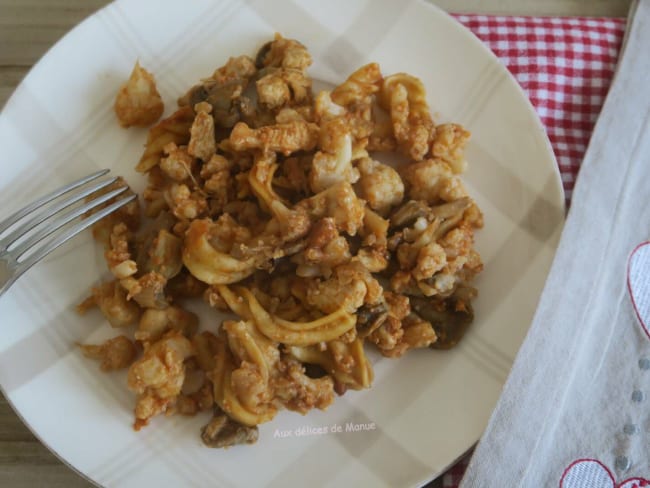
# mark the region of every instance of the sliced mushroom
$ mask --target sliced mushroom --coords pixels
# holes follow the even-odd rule
[[[369,335],[383,323],[388,315],[388,309],[384,301],[379,303],[371,305],[365,304],[357,310],[356,314],[357,316],[357,322],[356,327],[358,336],[361,338],[367,337]]]
[[[420,217],[425,217],[430,213],[430,209],[425,201],[417,200],[410,200],[402,205],[394,211],[389,220],[391,230],[398,229],[411,225]]]
[[[201,430],[201,439],[206,446],[214,448],[225,448],[240,444],[254,444],[258,439],[259,434],[257,426],[251,427],[245,426],[231,419],[222,411],[217,409],[209,423],[204,426]]]
[[[464,300],[456,296],[452,296],[442,301],[433,300],[429,298],[411,296],[410,301],[413,312],[425,320],[430,322],[438,338],[430,347],[436,349],[449,349],[458,344],[473,321],[474,317],[474,313],[469,300]]]

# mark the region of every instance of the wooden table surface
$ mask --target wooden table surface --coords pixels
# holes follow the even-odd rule
[[[0,108],[29,70],[47,50],[68,31],[81,21],[109,2],[104,0],[0,0]],[[0,487],[35,487],[68,488],[93,486],[60,461],[45,448],[24,425],[0,393]],[[443,8],[457,12],[475,12],[510,14],[553,15],[626,16],[630,0],[432,0]],[[432,486],[441,486],[438,481]]]

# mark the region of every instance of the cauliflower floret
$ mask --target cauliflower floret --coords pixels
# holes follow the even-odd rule
[[[287,105],[292,106],[302,104],[310,100],[311,96],[311,80],[302,71],[293,69],[271,69],[270,72],[261,78],[256,83],[256,87],[259,103],[272,110]]]
[[[157,341],[169,330],[174,330],[182,334],[187,337],[194,335],[198,329],[198,317],[193,313],[176,306],[171,306],[163,310],[151,309],[146,309],[140,320],[138,328],[134,335],[135,339],[147,345]]]
[[[331,119],[344,116],[346,112],[345,108],[333,102],[329,91],[324,90],[319,92],[314,101],[314,112],[317,120],[320,121]]]
[[[353,262],[335,267],[332,277],[326,280],[314,279],[303,281],[297,281],[295,285],[302,289],[291,289],[297,297],[303,296],[308,305],[315,307],[325,313],[332,313],[342,307],[352,314],[365,303],[370,304],[378,303],[382,298],[383,289],[376,279],[359,262]]]
[[[286,82],[279,76],[274,73],[271,73],[259,79],[256,83],[256,88],[259,102],[271,110],[285,105],[291,99],[291,92]]]
[[[467,192],[459,178],[453,174],[451,167],[445,162],[439,159],[430,159],[410,164],[402,170],[402,176],[409,186],[408,193],[410,198],[416,200],[425,200],[431,204],[435,204],[441,201],[450,202],[466,196]]]
[[[235,125],[230,133],[229,142],[235,151],[244,151],[258,148],[264,152],[280,152],[286,156],[296,151],[309,151],[315,148],[318,141],[319,128],[316,124],[300,121],[296,121],[284,124],[278,124],[252,129],[245,123],[240,122]]]
[[[129,247],[133,237],[125,223],[119,223],[114,227],[110,237],[110,249],[105,252],[105,256],[109,269],[117,279],[122,279],[134,275],[137,271],[137,265],[131,258]]]
[[[391,207],[400,204],[404,196],[404,185],[397,171],[391,167],[369,158],[361,158],[357,164],[357,167],[360,173],[360,179],[357,186],[361,197],[367,201],[370,207],[381,214],[385,214]]]
[[[320,378],[311,378],[306,375],[304,366],[293,358],[287,357],[280,363],[279,368],[282,374],[273,380],[275,397],[285,408],[305,414],[313,408],[326,409],[334,400],[334,384],[331,376],[324,376]]]
[[[182,183],[172,183],[163,193],[166,202],[172,212],[178,219],[185,220],[193,220],[204,214],[208,207],[205,196],[201,192],[195,191],[191,191],[187,185]]]
[[[191,176],[192,168],[194,164],[194,159],[188,152],[187,146],[177,146],[174,142],[170,142],[163,147],[163,151],[166,156],[161,158],[159,166],[165,175],[177,182],[182,182]]]
[[[101,361],[100,366],[101,370],[106,372],[120,369],[128,367],[134,359],[137,351],[133,342],[123,335],[108,340],[100,345],[85,344],[80,346],[84,356]]]
[[[230,171],[232,164],[229,160],[222,156],[214,153],[211,158],[201,168],[200,175],[205,181],[203,189],[209,194],[210,209],[211,213],[218,213],[224,209],[233,194],[233,180]]]
[[[447,259],[445,251],[440,245],[434,242],[431,242],[420,248],[415,266],[412,271],[413,277],[417,280],[423,280],[429,278],[442,269],[447,263]]]
[[[106,249],[111,249],[111,235],[116,225],[124,223],[131,232],[136,232],[140,225],[140,210],[139,199],[136,198],[120,208],[92,225],[92,233],[95,240],[102,243]],[[121,176],[115,182],[95,192],[85,200],[89,201],[113,190],[123,187],[129,188],[124,193],[94,208],[89,214],[95,213],[113,203],[118,199],[135,194]]]
[[[167,281],[165,277],[154,271],[142,275],[138,278],[130,277],[120,280],[120,284],[128,293],[127,298],[135,300],[141,307],[148,308],[165,309],[168,305],[164,288]]]
[[[315,193],[320,192],[339,182],[355,183],[359,178],[359,171],[352,166],[352,136],[348,127],[344,120],[339,117],[325,122],[321,125],[320,140],[320,150],[314,155],[310,177],[310,188]]]
[[[92,288],[92,296],[90,297],[77,307],[78,313],[85,313],[85,311],[93,306],[98,306],[103,315],[105,316],[111,326],[115,328],[123,328],[137,322],[140,316],[141,311],[137,304],[127,299],[127,292],[122,288],[117,280],[113,280]]]
[[[149,419],[153,416],[164,411],[173,404],[176,398],[181,392],[185,376],[184,360],[194,354],[191,342],[178,332],[170,332],[164,337],[146,349],[142,358],[133,363],[128,372],[127,379],[128,388],[138,394],[135,410],[136,421],[133,427],[137,430],[147,424]]]
[[[164,110],[164,105],[161,97],[157,89],[153,75],[140,66],[138,61],[136,62],[129,79],[120,89],[115,100],[114,108],[119,122],[122,127],[138,126],[145,127],[150,125],[160,118]]]
[[[330,218],[324,218],[317,222],[312,228],[308,236],[307,244],[304,250],[292,257],[292,262],[298,264],[296,271],[296,275],[305,277],[320,276],[329,276],[332,268],[350,260],[351,257],[347,241],[344,237],[339,235],[335,222]]]
[[[338,230],[342,230],[352,236],[363,226],[365,202],[357,197],[351,185],[347,182],[342,182],[336,184],[321,192],[307,199],[303,200],[296,205],[296,209],[305,209],[309,216],[315,219],[326,217],[331,217],[336,224]]]
[[[210,80],[220,86],[225,85],[231,82],[249,78],[256,73],[255,63],[251,57],[246,55],[242,55],[235,57],[230,57],[225,65],[215,70]]]
[[[431,148],[431,153],[434,158],[438,158],[448,163],[454,173],[457,174],[463,173],[466,169],[467,163],[464,157],[464,148],[470,137],[471,133],[459,125],[450,123],[436,126],[433,140]]]

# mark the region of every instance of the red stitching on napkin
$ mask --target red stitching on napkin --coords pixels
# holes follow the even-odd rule
[[[569,472],[579,464],[584,463],[595,463],[600,466],[610,479],[611,484],[608,486],[596,486],[591,483],[585,485],[581,488],[641,488],[650,487],[650,481],[645,478],[637,477],[628,478],[616,484],[615,478],[612,471],[607,466],[597,459],[589,458],[582,458],[571,463],[564,471],[560,480],[559,485],[560,488],[569,488],[564,483]],[[575,485],[570,488],[579,488],[579,485]],[[588,481],[594,481],[592,480],[586,480],[585,483]]]
[[[627,286],[630,298],[636,315],[638,320],[642,327],[647,337],[650,339],[650,332],[647,325],[644,320],[640,313],[635,299],[633,290],[630,281],[630,268],[632,259],[637,252],[642,248],[648,245],[650,245],[650,241],[645,241],[636,246],[631,253],[628,259],[627,268]],[[650,273],[650,270],[647,271]]]
[[[610,469],[597,459],[589,458],[583,458],[574,461],[565,469],[563,473],[559,483],[559,487],[562,488],[566,477],[570,470],[578,464],[585,462],[592,462],[596,463],[602,467],[605,472],[609,475],[612,484],[612,488],[614,488],[615,480],[614,476]]]

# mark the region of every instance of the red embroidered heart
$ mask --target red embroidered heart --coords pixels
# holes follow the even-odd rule
[[[633,305],[637,316],[648,338],[650,338],[650,332],[649,328],[650,324],[650,241],[646,241],[638,245],[632,252],[628,260],[627,275],[627,284],[631,299]]]
[[[593,459],[578,459],[569,465],[565,470],[562,476],[559,484],[560,488],[650,488],[650,481],[644,478],[636,477],[627,479],[617,484],[612,473],[604,464],[597,460]]]

